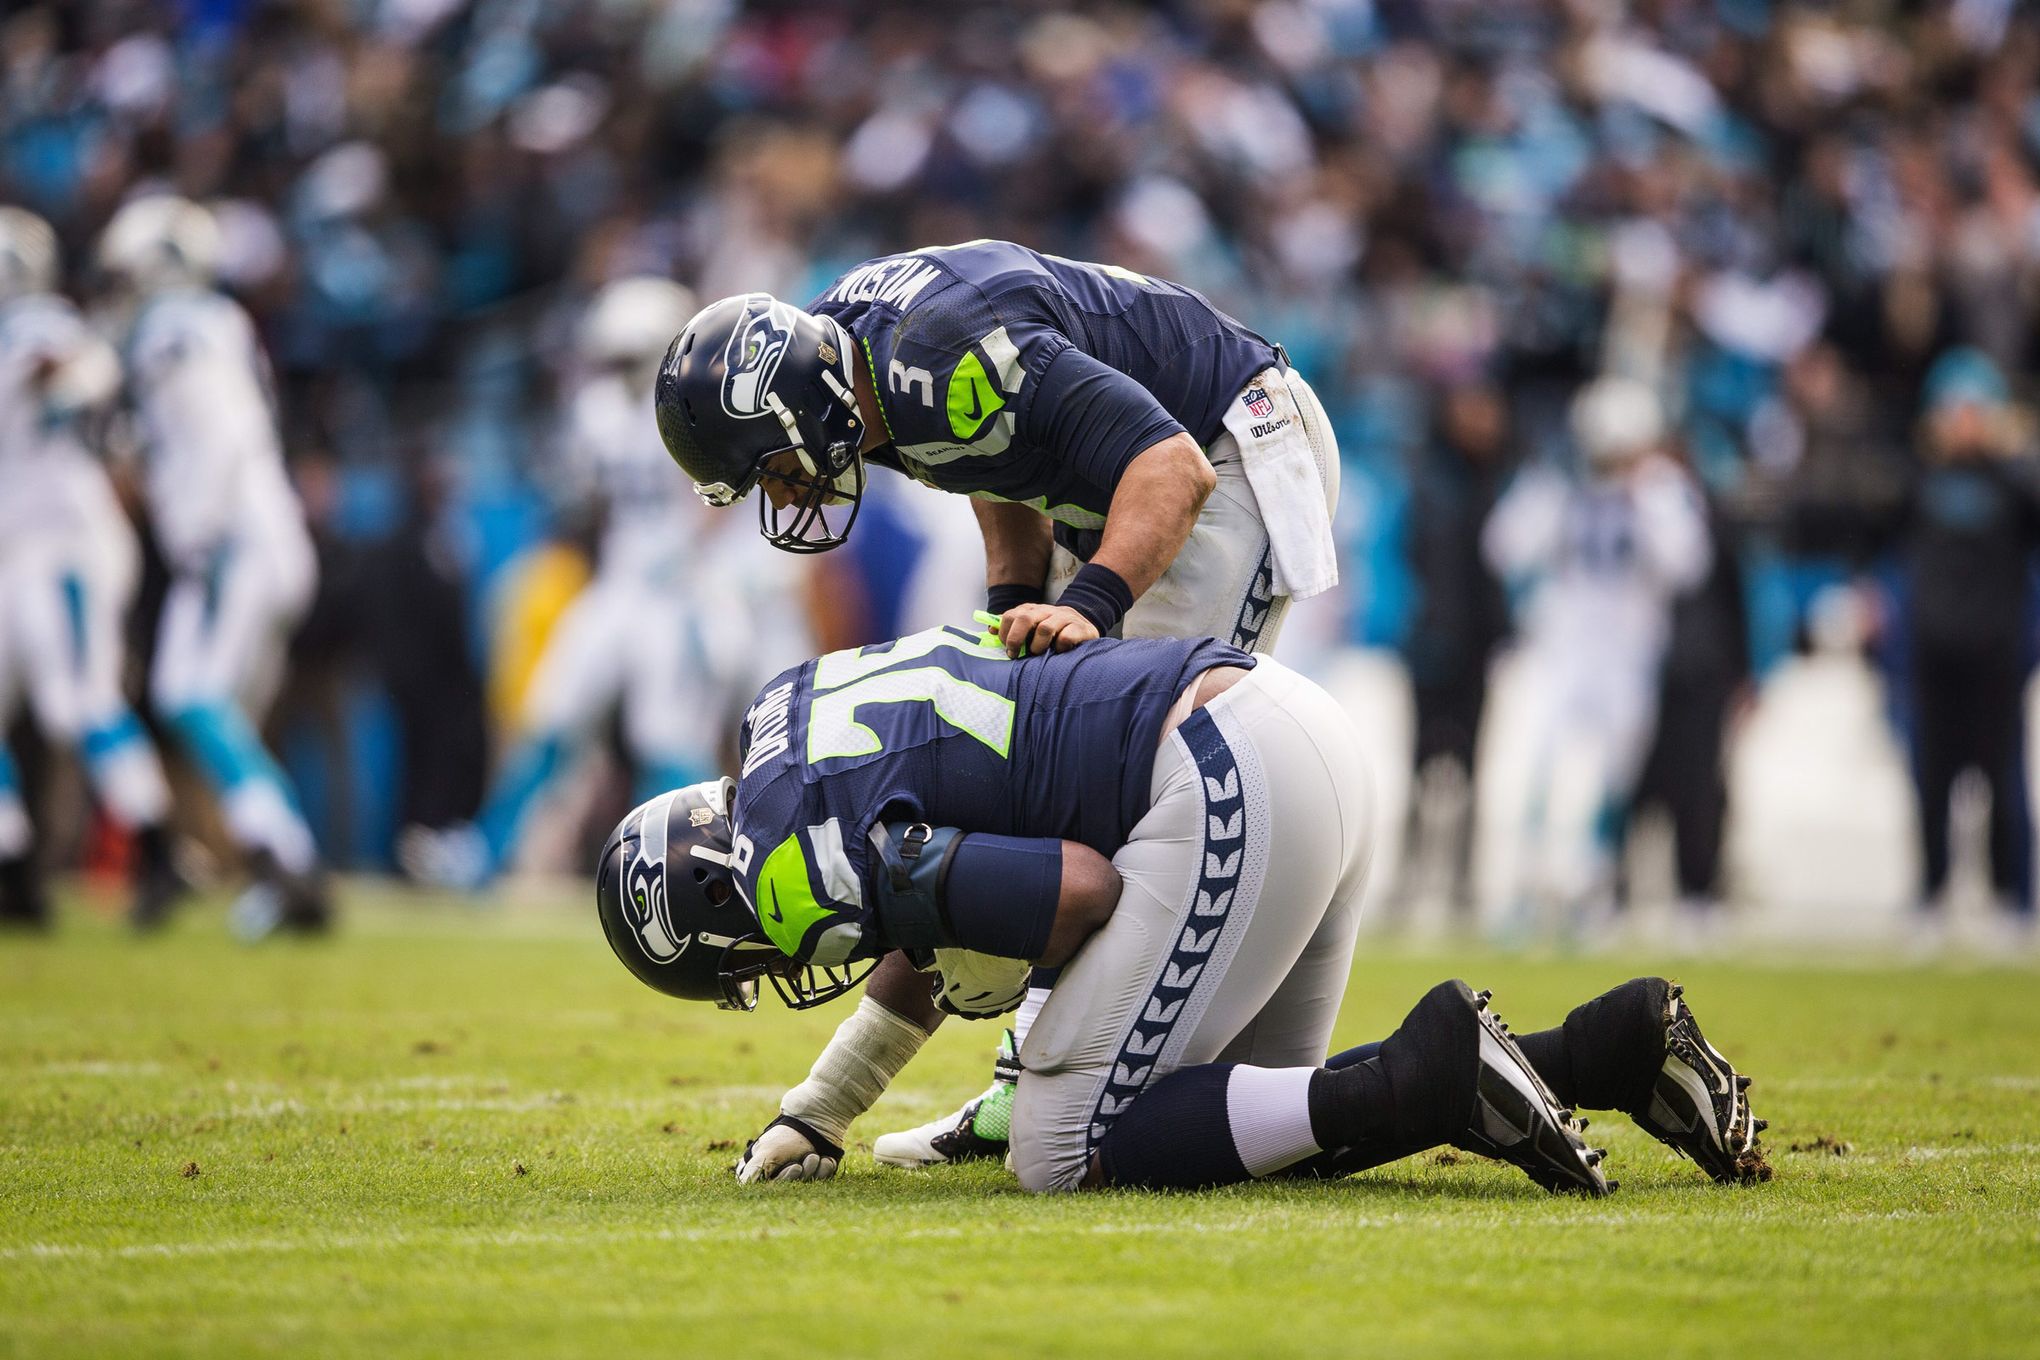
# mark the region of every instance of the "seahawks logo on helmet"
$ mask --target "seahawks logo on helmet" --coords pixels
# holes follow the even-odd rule
[[[785,305],[765,294],[754,294],[748,301],[744,321],[733,330],[725,350],[725,372],[721,394],[722,405],[729,414],[744,419],[767,414],[765,399],[793,335],[794,320]]]
[[[675,931],[668,905],[664,872],[670,800],[659,799],[645,809],[633,853],[624,874],[624,912],[641,950],[655,963],[669,963],[678,958],[692,941],[690,936]]]

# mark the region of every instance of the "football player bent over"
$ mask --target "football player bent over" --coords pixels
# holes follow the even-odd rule
[[[1280,1173],[1341,1174],[1447,1142],[1512,1162],[1546,1188],[1604,1195],[1611,1188],[1574,1108],[1618,1108],[1723,1181],[1765,1176],[1743,1078],[1704,1040],[1676,988],[1639,978],[1577,1008],[1559,1028],[1513,1038],[1479,994],[1456,980],[1432,988],[1385,1041],[1325,1058],[1350,962],[1367,859],[1368,796],[1356,732],[1329,696],[1285,667],[1209,639],[1110,641],[1015,662],[995,638],[939,628],[869,650],[832,653],[775,677],[743,719],[741,775],[663,794],[631,812],[611,836],[598,865],[598,907],[611,946],[634,975],[668,994],[749,1010],[762,979],[798,1008],[842,995],[870,970],[868,993],[736,1167],[739,1180],[827,1178],[839,1166],[848,1129],[924,1042],[944,1011],[992,1015],[1017,1004],[1030,964],[1057,970],[1051,995],[1020,1051],[1010,1159],[1024,1187],[1037,1192],[1109,1185],[1202,1187]]]
[[[1113,265],[1067,260],[1006,241],[981,240],[890,255],[854,266],[802,308],[758,292],[724,299],[701,311],[672,343],[654,397],[659,428],[673,457],[710,505],[734,505],[755,492],[764,536],[787,551],[822,551],[846,540],[872,463],[971,499],[983,534],[988,606],[1012,652],[1066,650],[1100,636],[1216,638],[1250,652],[1272,651],[1291,602],[1323,593],[1338,580],[1332,521],[1340,479],[1336,437],[1319,399],[1282,350],[1187,287]],[[893,1165],[918,1165],[1004,1154],[1013,1098],[1011,1042],[1024,1039],[1048,992],[1038,986],[1022,1001],[991,1084],[957,1111],[876,1140],[874,1155]]]

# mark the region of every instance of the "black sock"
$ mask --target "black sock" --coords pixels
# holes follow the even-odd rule
[[[1313,1081],[1309,1094],[1313,1133],[1328,1149],[1276,1173],[1280,1176],[1323,1179],[1345,1176],[1399,1159],[1423,1148],[1402,1149],[1393,1140],[1393,1093],[1377,1060],[1383,1044],[1376,1040],[1331,1055]],[[1357,1126],[1368,1132],[1362,1141],[1344,1144],[1323,1142],[1324,1138],[1345,1138],[1341,1130]],[[1369,1062],[1373,1069],[1368,1075],[1352,1077],[1338,1075]]]
[[[1357,1144],[1322,1152],[1281,1170],[1276,1175],[1283,1178],[1333,1179],[1355,1174],[1423,1152],[1437,1145],[1436,1140],[1426,1140],[1416,1145],[1400,1144],[1390,1140]]]
[[[160,822],[138,827],[134,833],[134,840],[137,864],[144,873],[168,871],[171,867],[171,851],[170,840],[165,826]]]
[[[1327,1058],[1323,1066],[1332,1069],[1339,1069],[1365,1061],[1378,1055],[1381,1048],[1381,1041],[1376,1041],[1356,1046],[1332,1055]]]
[[[1560,1027],[1516,1037],[1519,1046],[1560,1101],[1574,1109],[1635,1111],[1646,1106],[1665,1055],[1664,1019],[1670,984],[1663,978],[1645,977],[1629,981],[1574,1009]]]
[[[1577,1099],[1567,1058],[1563,1026],[1516,1036],[1518,1047],[1530,1061],[1539,1076],[1562,1103],[1578,1109]]]
[[[1322,1148],[1401,1148],[1400,1156],[1448,1141],[1464,1129],[1471,1115],[1478,1061],[1478,1024],[1466,983],[1453,979],[1430,990],[1372,1056],[1342,1067],[1320,1070],[1309,1089],[1313,1133]]]
[[[1312,1134],[1321,1148],[1338,1148],[1361,1144],[1376,1145],[1393,1141],[1395,1104],[1393,1089],[1379,1056],[1335,1069],[1321,1069],[1314,1074],[1307,1093]]]
[[[0,862],[0,918],[16,923],[42,924],[48,920],[50,908],[39,867],[32,853]]]

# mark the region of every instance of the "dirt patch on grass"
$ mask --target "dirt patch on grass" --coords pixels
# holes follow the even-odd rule
[[[1839,1157],[1849,1155],[1853,1148],[1849,1142],[1827,1134],[1821,1134],[1809,1140],[1788,1144],[1788,1151],[1794,1153],[1823,1153]]]

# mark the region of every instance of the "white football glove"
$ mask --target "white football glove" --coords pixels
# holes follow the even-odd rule
[[[746,1146],[745,1153],[733,1169],[739,1183],[748,1184],[763,1180],[820,1181],[833,1176],[844,1154],[844,1150],[804,1121],[781,1114]]]
[[[933,951],[940,980],[934,996],[935,1005],[946,1012],[967,1019],[994,1018],[1016,1009],[1026,994],[1027,979],[1032,967],[1028,962],[953,948],[938,948]]]

